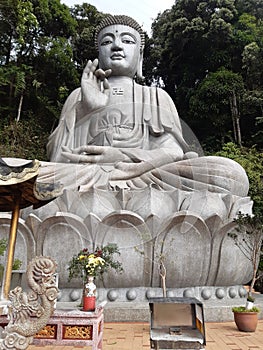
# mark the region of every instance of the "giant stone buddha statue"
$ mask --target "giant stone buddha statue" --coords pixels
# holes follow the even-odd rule
[[[109,16],[103,20],[96,32],[96,43],[98,50],[98,59],[88,62],[81,79],[81,87],[73,91],[66,101],[62,111],[58,127],[50,136],[47,149],[51,163],[43,163],[41,178],[50,180],[50,176],[55,176],[67,188],[86,191],[93,187],[110,190],[118,188],[137,189],[153,186],[162,190],[180,189],[184,191],[196,191],[205,190],[218,193],[229,193],[239,196],[246,196],[248,191],[248,181],[245,172],[241,166],[232,160],[220,157],[200,157],[194,152],[190,152],[182,134],[182,129],[175,105],[167,93],[160,88],[138,85],[134,78],[141,76],[144,44],[144,33],[138,23],[128,16]]]
[[[47,148],[50,162],[41,162],[39,182],[60,182],[65,188],[64,194],[41,211],[23,215],[26,234],[32,231],[30,237],[34,237],[35,243],[30,245],[39,253],[57,258],[60,284],[64,301],[76,300],[77,296],[72,287],[78,288],[79,280],[68,286],[67,265],[73,254],[86,247],[90,249],[110,242],[117,243],[121,252],[120,258],[125,272],[121,277],[109,272],[103,280],[104,290],[101,295],[106,297],[107,288],[113,288],[107,296],[111,301],[121,299],[137,300],[144,295],[152,296],[152,290],[161,286],[158,264],[152,263],[157,257],[165,257],[168,288],[186,288],[183,295],[198,296],[199,291],[190,289],[197,286],[205,299],[215,292],[217,298],[244,294],[228,286],[245,284],[251,279],[251,272],[244,257],[229,239],[228,232],[233,226],[233,219],[239,211],[250,213],[252,205],[248,193],[248,180],[244,169],[237,163],[227,158],[211,156],[201,156],[190,150],[183,134],[180,120],[174,103],[164,89],[139,85],[134,78],[142,76],[142,65],[144,42],[143,29],[130,16],[110,16],[103,19],[96,32],[96,42],[99,58],[88,62],[81,79],[81,87],[73,91],[65,102],[57,128],[50,136]],[[136,287],[145,288],[145,295],[141,290],[135,291]],[[210,286],[224,286],[211,291]]]

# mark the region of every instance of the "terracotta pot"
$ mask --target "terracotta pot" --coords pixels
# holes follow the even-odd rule
[[[258,320],[258,313],[256,312],[234,312],[234,319],[238,329],[241,331],[246,332],[255,332],[257,326]]]

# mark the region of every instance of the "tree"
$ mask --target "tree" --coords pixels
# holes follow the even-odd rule
[[[261,148],[262,142],[259,123],[262,119],[262,109],[261,96],[263,88],[262,73],[263,32],[262,21],[262,2],[255,0],[246,1],[240,0],[214,0],[210,1],[194,0],[178,0],[172,8],[158,15],[153,24],[153,44],[155,59],[155,70],[154,75],[157,80],[162,79],[166,90],[173,98],[178,108],[180,115],[199,136],[202,144],[210,145],[215,146],[214,128],[208,128],[203,121],[213,125],[217,122],[223,130],[217,136],[217,147],[220,147],[226,141],[224,135],[230,135],[233,128],[235,142],[241,145],[241,134],[243,134],[243,139],[247,144],[251,144],[251,138],[254,134],[253,142],[256,140]],[[239,78],[244,83],[238,83],[241,90],[226,88],[226,94],[219,87],[222,83],[222,69]],[[205,95],[213,96],[212,102],[204,99]],[[251,108],[251,99],[257,100],[256,106]],[[227,122],[227,119],[233,120],[232,124]],[[228,92],[230,98],[225,98]],[[194,105],[198,107],[194,110]],[[224,85],[228,85],[225,81]]]
[[[1,42],[4,47],[4,55],[1,56],[2,68],[5,73],[6,79],[2,87],[1,93],[4,100],[9,107],[7,114],[3,117],[15,119],[14,106],[18,110],[16,114],[19,121],[23,107],[23,101],[25,104],[25,111],[29,105],[29,101],[25,101],[25,97],[38,100],[35,95],[34,82],[38,81],[43,87],[44,83],[43,78],[47,76],[48,68],[50,67],[49,63],[45,72],[41,71],[43,59],[51,48],[58,47],[52,58],[60,63],[59,58],[64,52],[68,44],[67,39],[73,34],[75,22],[70,15],[69,9],[58,0],[53,1],[47,0],[43,1],[31,0],[9,0],[5,3],[0,5],[1,28],[6,28],[10,40],[6,40],[6,34],[1,32]],[[68,71],[70,65],[74,67],[73,62],[70,62],[70,51],[67,50],[68,59],[65,65]],[[72,76],[66,76],[67,81],[73,81]],[[56,92],[54,85],[51,91]],[[57,76],[52,82],[58,81]],[[56,101],[58,95],[52,98]],[[64,35],[62,40],[59,35]]]
[[[83,3],[82,5],[76,5],[71,9],[71,13],[73,17],[77,23],[77,29],[75,34],[72,38],[72,43],[74,60],[80,73],[81,73],[84,68],[86,64],[88,59],[94,60],[97,56],[97,50],[94,43],[94,35],[96,27],[105,15],[100,12],[93,6],[87,3]]]
[[[0,107],[1,127],[10,137],[2,137],[1,142],[6,141],[7,143],[1,147],[2,154],[7,156],[9,151],[17,149],[19,153],[15,156],[31,157],[33,154],[30,142],[37,142],[38,138],[46,138],[40,142],[41,148],[38,153],[42,156],[42,149],[55,118],[59,116],[61,105],[65,98],[60,95],[62,90],[74,88],[79,80],[72,58],[72,51],[68,40],[74,33],[76,22],[71,16],[68,8],[57,0],[52,1],[48,0],[8,0],[0,3],[0,71],[1,75],[0,82],[1,108]],[[22,141],[25,132],[29,133],[28,142],[21,147],[17,147],[16,139]],[[22,125],[16,127],[13,120]],[[28,120],[33,126],[28,128]]]
[[[213,73],[209,73],[206,78],[204,78],[194,91],[190,100],[190,112],[199,122],[203,120],[207,124],[214,130],[214,134],[219,136],[223,143],[225,139],[225,130],[229,128],[229,123],[232,118],[232,127],[234,138],[233,138],[236,143],[241,146],[240,114],[239,105],[239,101],[244,89],[242,77],[240,74],[234,73],[224,68],[222,68]]]
[[[239,147],[233,143],[229,142],[223,146],[221,151],[215,153],[217,154],[215,155],[229,158],[234,160],[240,164],[245,170],[247,174],[249,181],[249,192],[248,194],[254,202],[253,207],[253,212],[258,216],[263,216],[263,184],[262,180],[263,166],[263,153],[259,151],[254,147],[247,148],[243,147]]]
[[[188,88],[192,88],[199,80],[204,78],[209,71],[214,71],[222,66],[231,67],[231,54],[227,47],[231,42],[233,33],[231,25],[237,13],[234,5],[234,1],[228,0],[221,1],[179,0],[175,4],[170,11],[159,16],[153,27],[153,38],[158,38],[160,33],[160,39],[157,39],[157,43],[162,42],[163,48],[160,53],[160,59],[159,70],[165,84],[167,91],[174,97],[181,88],[183,96]]]
[[[243,65],[242,67],[245,74],[246,82],[246,86],[248,90],[255,90],[261,87],[262,86],[263,78],[263,72],[262,74],[263,66],[263,53],[260,48],[257,44],[256,42],[252,42],[247,45],[244,48],[242,55],[242,61]]]
[[[236,7],[239,13],[246,13],[250,14],[254,16],[258,19],[262,19],[263,15],[263,4],[261,0],[237,0],[236,3]]]
[[[252,277],[251,281],[249,285],[249,289],[248,296],[252,299],[252,292],[255,284],[258,279],[260,279],[263,273],[258,272],[258,268],[261,256],[263,255],[262,247],[263,237],[263,221],[262,217],[257,215],[253,216],[246,214],[239,213],[237,218],[233,220],[237,225],[235,231],[229,234],[234,240],[236,245],[241,251],[251,264],[252,270]]]
[[[3,86],[7,88],[9,111],[13,110],[14,103],[13,102],[13,98],[18,99],[17,114],[17,120],[19,120],[21,112],[25,89],[26,87],[26,74],[30,69],[30,65],[24,61],[24,56],[30,57],[32,53],[34,42],[29,39],[29,34],[38,27],[38,23],[36,17],[32,12],[33,7],[31,1],[10,1],[1,5],[0,9],[1,27],[6,29],[10,38],[6,41],[6,34],[1,35],[2,40],[1,41],[5,49],[4,50],[5,58],[3,55],[1,61],[5,62],[5,68],[4,70],[6,78]]]

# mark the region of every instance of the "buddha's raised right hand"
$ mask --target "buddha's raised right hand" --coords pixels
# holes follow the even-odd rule
[[[111,68],[105,71],[101,69],[97,69],[98,63],[98,58],[93,61],[89,60],[83,72],[81,80],[81,85],[82,101],[83,105],[82,108],[87,114],[98,109],[106,106],[109,100],[110,91],[110,87],[107,79],[111,73]]]

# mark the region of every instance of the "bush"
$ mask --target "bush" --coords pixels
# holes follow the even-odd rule
[[[40,125],[32,117],[28,120],[24,120],[19,122],[13,121],[9,122],[1,123],[0,128],[0,153],[1,157],[19,158],[28,159],[33,159],[46,160],[46,145],[48,137],[48,133],[43,131]]]
[[[222,150],[216,153],[217,156],[221,156],[229,158],[234,160],[240,164],[245,170],[247,174],[249,181],[249,192],[248,194],[254,202],[253,208],[253,212],[259,216],[263,214],[263,183],[262,179],[263,169],[263,153],[259,151],[254,147],[248,149],[243,147],[239,147],[233,143],[228,143],[223,146]]]
[[[1,240],[0,238],[0,256],[4,256],[4,254],[7,248],[8,244],[8,240],[6,238],[2,238]],[[12,270],[19,270],[22,264],[22,261],[18,259],[14,259],[13,263]],[[0,264],[0,281],[2,280],[4,272],[4,265],[2,264]]]
[[[258,312],[256,313],[260,312],[260,309],[259,308],[254,306],[254,307],[250,309],[246,309],[246,307],[244,306],[240,306],[238,307],[233,307],[232,310],[234,312]]]

